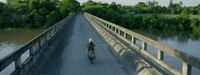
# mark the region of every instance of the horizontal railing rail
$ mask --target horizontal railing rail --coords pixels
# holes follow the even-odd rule
[[[24,67],[25,67],[27,63],[31,61],[32,62],[36,61],[34,56],[39,52],[41,48],[49,43],[49,41],[56,37],[63,28],[63,27],[66,23],[74,14],[73,14],[69,16],[57,23],[40,34],[38,35],[34,38],[25,44],[15,51],[9,54],[1,59],[0,60],[0,72],[4,70],[6,68],[12,63],[14,62],[15,64],[15,68],[14,72],[11,73],[14,73],[17,71],[19,71]],[[27,51],[29,51],[29,57],[26,58],[24,62],[22,62],[22,55]]]
[[[191,75],[192,67],[194,67],[200,70],[200,59],[196,57],[190,55],[186,53],[182,52],[179,50],[169,47],[158,42],[154,40],[137,33],[115,24],[102,19],[88,13],[85,13],[86,16],[97,23],[101,26],[113,33],[115,34],[122,39],[131,45],[135,48],[143,55],[146,57],[147,57],[154,62],[155,62],[166,69],[167,70],[174,74],[179,75]],[[174,66],[170,65],[165,62],[164,61],[164,53],[168,54],[169,55],[182,61],[182,71],[178,71]],[[147,45],[149,45],[155,47],[157,50],[157,56],[155,56],[147,50]],[[142,43],[142,45],[140,46],[136,44],[136,40],[140,40]]]

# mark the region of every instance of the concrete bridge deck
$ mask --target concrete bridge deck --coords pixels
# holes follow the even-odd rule
[[[77,14],[71,24],[66,27],[70,27],[68,28],[64,28],[66,29],[66,33],[64,33],[64,36],[70,36],[65,38],[63,42],[66,44],[62,45],[65,47],[63,48],[64,49],[52,54],[50,59],[48,59],[48,61],[42,63],[35,67],[33,71],[29,74],[34,75],[127,75],[126,71],[121,67],[120,62],[119,64],[117,60],[112,54],[109,50],[114,49],[107,45],[106,41],[99,35],[99,34],[90,24],[84,17],[83,15],[79,14]],[[94,64],[90,64],[90,62],[87,58],[86,52],[86,48],[85,46],[88,41],[89,38],[92,38],[96,45],[96,60]]]

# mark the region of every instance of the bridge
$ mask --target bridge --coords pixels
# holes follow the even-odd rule
[[[77,14],[72,14],[48,29],[28,42],[23,46],[12,53],[0,59],[0,74],[14,75],[170,75],[168,74],[177,75],[192,75],[193,68],[200,69],[200,59],[192,56],[188,54],[164,45],[159,43],[156,41],[135,32],[129,30],[120,26],[97,17],[88,13],[75,13]],[[86,50],[85,46],[89,38],[92,38],[97,46],[95,51],[96,55],[96,60],[94,64],[90,64],[86,54]],[[181,61],[182,65],[181,70],[176,69],[173,65],[169,64],[164,61],[165,57],[165,53]],[[157,55],[153,55],[149,50],[149,46],[156,48]]]

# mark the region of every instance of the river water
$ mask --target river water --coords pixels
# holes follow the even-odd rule
[[[20,47],[27,42],[32,39],[37,35],[43,31],[45,30],[36,29],[38,30],[0,30],[0,59],[2,59],[2,58],[16,50],[16,49]],[[0,75],[8,75],[12,72],[14,63],[11,64],[11,65],[1,72],[0,71]],[[24,54],[28,55],[28,53],[26,53]]]

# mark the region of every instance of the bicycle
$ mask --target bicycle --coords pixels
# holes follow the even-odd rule
[[[95,59],[95,54],[94,50],[88,50],[88,59],[90,60],[91,64],[93,64]]]
[[[86,45],[87,49],[87,52],[88,58],[91,62],[92,65],[94,63],[95,55],[95,44],[93,43],[91,38],[90,37],[88,44]]]

